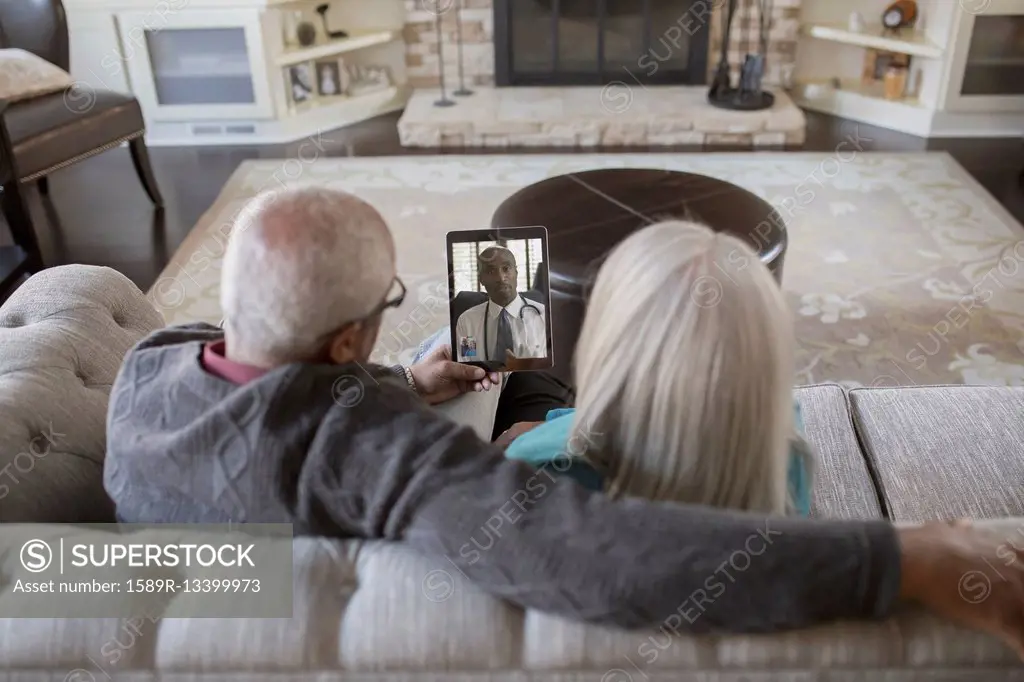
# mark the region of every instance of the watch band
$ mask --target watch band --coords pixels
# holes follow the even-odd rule
[[[402,365],[395,365],[390,368],[393,373],[405,382],[414,393],[418,392],[416,384],[410,368]]]
[[[410,367],[406,366],[403,366],[404,374],[410,388],[414,393],[418,393],[418,391],[416,383]]]

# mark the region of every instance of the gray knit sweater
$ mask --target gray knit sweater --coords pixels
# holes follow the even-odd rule
[[[296,534],[395,540],[452,563],[486,591],[517,604],[588,621],[630,627],[657,625],[671,616],[680,631],[766,631],[803,626],[838,618],[867,618],[887,615],[898,596],[900,557],[896,534],[888,523],[768,518],[705,508],[632,500],[615,501],[583,489],[570,479],[503,458],[502,451],[430,409],[384,368],[298,364],[280,367],[241,387],[206,372],[200,361],[204,343],[220,339],[222,331],[204,324],[160,330],[139,344],[127,357],[110,395],[105,483],[123,521],[152,523],[281,522],[294,524]],[[336,400],[339,385],[348,391]]]

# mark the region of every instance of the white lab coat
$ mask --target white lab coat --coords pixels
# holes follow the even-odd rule
[[[493,356],[498,333],[498,321],[502,308],[489,300],[465,311],[456,322],[455,349],[459,361],[505,361],[504,357],[498,358]],[[547,345],[547,328],[545,306],[530,300],[525,306],[522,295],[518,295],[506,308],[511,318],[514,347],[513,352],[517,358],[544,358],[548,356]],[[476,342],[476,355],[462,355],[462,339],[470,339]],[[485,337],[490,348],[484,347]],[[485,334],[484,319],[487,315]],[[528,306],[533,305],[536,310]]]

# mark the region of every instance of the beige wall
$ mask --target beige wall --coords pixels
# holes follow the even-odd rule
[[[418,87],[432,87],[438,84],[438,49],[434,15],[424,7],[448,8],[456,4],[456,0],[405,0],[406,18],[404,33],[409,84]],[[492,0],[462,0],[463,51],[467,82],[476,85],[490,85],[494,83],[493,19]],[[795,64],[801,0],[774,0],[774,20],[769,48],[767,82],[774,85],[782,82],[784,73],[791,72]],[[744,34],[755,36],[757,31],[751,27],[757,22],[757,0],[740,0],[741,10],[733,26],[729,61],[737,68],[748,48],[748,40]],[[445,74],[449,84],[457,83],[457,64],[455,11],[442,12]],[[725,5],[724,0],[708,0],[719,7],[712,20],[712,33],[709,54],[709,70],[713,72],[719,56],[721,7]],[[688,20],[683,26],[693,25]]]

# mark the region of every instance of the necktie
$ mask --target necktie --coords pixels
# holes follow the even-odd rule
[[[512,332],[511,317],[506,309],[502,309],[498,320],[497,331],[497,335],[494,352],[490,359],[497,361],[504,362],[506,358],[506,351],[514,350],[514,344]]]

